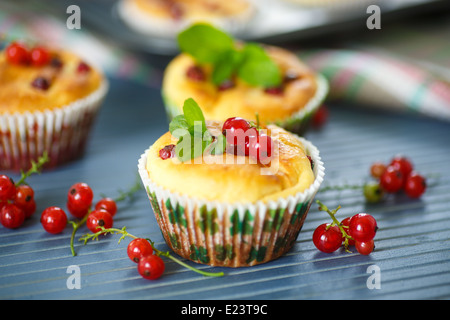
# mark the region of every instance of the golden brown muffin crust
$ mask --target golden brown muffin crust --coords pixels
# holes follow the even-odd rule
[[[276,142],[279,147],[277,152],[279,161],[271,174],[262,174],[261,165],[249,162],[248,157],[237,156],[225,154],[233,158],[232,162],[212,163],[211,159],[202,158],[203,163],[199,164],[193,163],[181,163],[175,159],[168,159],[164,160],[159,157],[159,150],[167,145],[176,143],[176,139],[168,132],[158,139],[149,150],[147,156],[147,169],[151,180],[158,185],[164,187],[173,192],[204,200],[224,202],[248,202],[276,200],[281,197],[286,197],[306,190],[313,182],[315,178],[308,158],[303,145],[295,136],[280,128],[272,125],[268,127],[273,137],[277,137]],[[209,122],[208,127],[217,126],[217,122]],[[220,157],[218,156],[206,156],[210,157]]]
[[[188,54],[180,54],[168,65],[163,81],[163,94],[168,103],[181,109],[183,102],[187,97],[191,97],[201,105],[206,119],[225,121],[228,117],[239,116],[248,119],[254,119],[257,112],[263,122],[272,122],[284,120],[298,112],[315,96],[317,89],[316,74],[299,60],[297,56],[285,49],[269,46],[265,48],[269,56],[279,65],[282,75],[294,75],[293,79],[288,79],[283,83],[283,94],[272,94],[265,92],[265,88],[250,86],[239,79],[235,79],[235,86],[226,90],[220,90],[209,81],[194,81],[186,77],[186,71],[190,66],[195,65],[195,61]],[[202,67],[208,78],[211,71],[208,67]]]
[[[210,18],[215,16],[220,17],[224,17],[236,15],[248,10],[250,6],[248,2],[243,0],[211,1],[213,0],[130,0],[126,0],[131,2],[144,12],[160,18]]]
[[[20,113],[49,110],[64,107],[77,100],[85,97],[99,88],[103,80],[103,76],[98,70],[91,66],[89,72],[77,72],[78,65],[82,60],[76,55],[65,51],[55,50],[51,50],[50,53],[53,57],[57,57],[62,63],[62,67],[56,67],[49,64],[41,67],[28,65],[16,65],[8,62],[4,52],[0,52],[0,114],[8,113],[12,114],[17,112]],[[48,89],[44,90],[39,89],[32,86],[32,82],[39,77],[43,77],[51,82]]]

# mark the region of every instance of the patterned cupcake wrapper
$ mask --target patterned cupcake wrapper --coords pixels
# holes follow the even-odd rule
[[[324,167],[319,155],[319,151],[309,142],[299,137],[304,144],[308,153],[313,160],[314,166],[315,181],[306,191],[284,198],[266,203],[261,202],[241,204],[230,204],[201,200],[174,193],[155,184],[149,177],[146,169],[147,155],[148,149],[140,158],[138,164],[138,170],[144,186],[147,192],[156,220],[169,247],[180,256],[192,261],[213,266],[242,267],[260,264],[276,259],[290,250],[294,244],[301,229],[310,207],[324,177]]]
[[[297,112],[286,119],[274,122],[277,125],[289,131],[302,136],[308,129],[311,123],[311,119],[325,100],[329,91],[329,85],[327,79],[321,73],[316,75],[317,90],[315,94],[302,109]],[[180,108],[175,104],[163,92],[162,95],[168,120],[171,121],[176,116],[180,114]],[[208,119],[212,121],[216,119]]]
[[[108,83],[105,79],[99,89],[82,99],[76,101],[67,106],[53,110],[46,110],[42,112],[31,112],[0,115],[0,169],[16,171],[30,169],[31,161],[35,161],[46,152],[50,160],[45,167],[52,168],[77,158],[83,154],[90,130],[103,100],[108,90]]]

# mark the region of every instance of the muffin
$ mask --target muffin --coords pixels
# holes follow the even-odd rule
[[[120,0],[118,7],[118,13],[122,20],[132,29],[138,32],[151,35],[171,38],[175,37],[178,32],[195,22],[208,22],[220,27],[230,32],[235,33],[241,32],[254,14],[255,10],[251,2],[244,0],[232,0],[226,1],[210,0]]]
[[[281,256],[291,249],[300,231],[314,197],[324,177],[324,168],[317,149],[308,141],[275,125],[257,126],[251,125],[249,130],[257,129],[260,142],[265,133],[271,138],[270,162],[257,158],[252,159],[252,154],[240,154],[229,139],[228,130],[225,136],[224,152],[210,152],[206,146],[205,151],[198,156],[185,161],[180,160],[177,147],[181,138],[177,138],[172,129],[163,135],[143,153],[138,163],[138,171],[146,190],[158,224],[167,243],[175,253],[192,261],[213,266],[242,267],[268,262]],[[209,134],[213,137],[211,146],[219,142],[226,122],[205,120],[205,135]],[[241,118],[231,118],[241,121],[246,121]]]
[[[221,36],[226,43],[227,35],[211,26],[197,24],[179,35],[179,41],[182,52],[169,63],[165,70],[162,85],[162,96],[169,119],[181,113],[183,102],[186,97],[193,97],[201,106],[206,119],[212,120],[223,121],[230,117],[239,116],[248,119],[254,119],[257,113],[262,123],[272,123],[301,135],[305,132],[313,115],[323,102],[328,92],[328,83],[324,77],[316,73],[303,63],[296,55],[289,51],[278,47],[239,42],[228,37],[229,44],[217,49],[215,42],[210,45],[206,42]],[[219,61],[205,61],[204,53],[188,46],[193,42],[193,38],[200,39],[198,45],[203,44],[206,48],[211,47],[211,52],[209,56],[217,56]],[[235,69],[231,72],[221,65],[221,60],[227,60],[226,55],[233,56],[225,66],[235,65]],[[270,72],[273,76],[269,77]]]
[[[31,161],[35,161],[46,152],[49,158],[47,168],[56,166],[77,158],[83,154],[90,130],[103,99],[107,92],[108,84],[101,72],[73,53],[57,48],[48,48],[44,46],[28,47],[24,44],[15,42],[8,45],[0,54],[0,170],[25,170],[30,167]]]

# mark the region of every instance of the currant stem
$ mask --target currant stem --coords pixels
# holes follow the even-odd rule
[[[92,234],[88,234],[80,238],[79,241],[84,241],[85,245],[89,239],[96,240],[102,234],[108,233],[113,234],[123,234],[119,240],[119,244],[125,237],[129,237],[137,240],[138,237],[131,234],[126,231],[126,226],[121,229],[114,228],[110,228],[98,227],[102,230]],[[215,273],[207,272],[197,269],[183,262],[170,254],[168,251],[164,252],[159,250],[154,247],[154,243],[149,239],[147,239],[151,244],[154,250],[158,256],[164,256],[168,258],[182,266],[186,267],[192,271],[196,272],[205,276],[218,277],[225,275],[223,272],[219,272]]]
[[[350,252],[348,249],[348,241],[349,239],[353,240],[353,238],[347,234],[347,233],[341,223],[336,219],[335,215],[337,211],[342,207],[340,206],[333,210],[331,210],[319,200],[316,200],[316,202],[319,206],[319,210],[327,212],[333,221],[333,224],[337,226],[340,230],[345,240],[344,241],[345,251]]]
[[[71,223],[73,227],[73,228],[70,241],[70,246],[72,254],[72,256],[76,256],[76,253],[74,249],[74,241],[75,235],[79,228],[83,225],[84,225],[87,219],[90,212],[88,212],[83,218],[82,220],[81,220],[77,223],[73,221],[68,221],[68,223]]]
[[[333,190],[337,190],[339,191],[351,189],[350,190],[364,189],[365,183],[362,184],[354,185],[352,185],[348,184],[332,186],[332,185],[322,187],[322,188],[319,190],[323,192]]]
[[[76,253],[74,249],[74,241],[75,235],[79,228],[86,223],[89,214],[91,210],[89,210],[89,211],[83,218],[83,219],[78,222],[70,221],[67,222],[71,224],[72,224],[73,228],[71,237],[70,241],[70,245],[71,251],[73,256],[76,256]],[[126,192],[120,191],[119,192],[120,195],[116,198],[113,201],[118,202],[126,200],[127,198],[131,198],[134,193],[141,189],[142,183],[137,179],[134,185],[127,191]]]
[[[135,183],[128,191],[124,192],[119,190],[119,196],[113,200],[115,200],[115,202],[118,202],[126,200],[127,198],[131,198],[134,194],[142,188],[142,184],[140,180],[138,178]]]
[[[22,171],[20,180],[15,183],[16,186],[23,184],[28,177],[35,173],[40,173],[41,169],[42,169],[43,165],[49,161],[49,159],[48,155],[46,151],[44,151],[43,156],[39,157],[37,162],[33,161],[31,161],[31,168],[26,172]]]

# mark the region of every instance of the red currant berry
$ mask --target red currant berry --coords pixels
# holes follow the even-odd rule
[[[93,194],[92,190],[88,184],[84,183],[76,183],[68,190],[67,205],[70,213],[74,216],[78,218],[82,218],[87,214],[90,207],[92,203],[93,198]]]
[[[14,199],[14,203],[18,206],[23,209],[25,213],[27,218],[31,216],[35,211],[36,207],[36,204],[34,198],[34,190],[28,185],[20,185],[16,187],[16,194]]]
[[[412,172],[413,168],[413,166],[410,160],[403,156],[397,156],[393,158],[390,164],[390,166],[391,166],[402,172],[403,176],[406,177]]]
[[[163,274],[165,267],[164,261],[158,256],[156,255],[150,255],[142,258],[140,260],[138,264],[138,271],[140,275],[146,279],[154,280],[157,279]]]
[[[312,121],[312,126],[315,128],[319,128],[323,126],[327,121],[329,117],[329,113],[328,109],[325,105],[321,105],[323,106],[320,106],[313,116]]]
[[[221,91],[225,91],[230,89],[234,87],[235,87],[235,83],[231,80],[225,80],[225,81],[221,83],[218,87],[218,90]]]
[[[5,49],[7,61],[13,64],[19,65],[23,65],[28,64],[30,59],[30,55],[26,47],[22,44],[17,42],[13,42]]]
[[[41,216],[40,221],[44,229],[49,233],[53,234],[57,234],[62,232],[66,226],[68,221],[67,216],[64,210],[59,207],[54,206],[46,208],[43,212]]]
[[[138,263],[143,257],[148,256],[153,254],[153,250],[152,246],[148,240],[142,238],[138,238],[133,240],[129,243],[129,244],[127,248],[127,253],[130,259],[134,262]]]
[[[47,49],[40,47],[36,47],[31,50],[30,55],[31,64],[34,66],[43,66],[50,62],[50,55]]]
[[[369,240],[371,241],[363,242],[357,242],[355,243],[355,247],[358,252],[359,253],[363,255],[368,255],[375,249],[374,240]]]
[[[62,68],[63,67],[63,63],[61,59],[57,56],[55,56],[50,59],[49,63],[52,68],[57,69],[57,70]]]
[[[267,164],[269,163],[272,156],[273,144],[271,137],[265,134],[260,134],[254,139],[250,139],[248,149],[249,149],[248,154],[255,159],[256,159],[258,163]]]
[[[315,230],[313,234],[313,242],[317,249],[323,252],[327,253],[331,253],[337,250],[342,244],[342,240],[343,236],[338,226],[332,226],[327,223],[325,223],[318,226]]]
[[[190,79],[194,81],[198,81],[198,82],[206,80],[206,76],[203,70],[198,66],[194,66],[196,65],[189,67],[186,72],[186,76]]]
[[[1,176],[0,174],[0,201],[2,201],[13,200],[16,194],[16,187],[12,179],[6,175],[2,174]]]
[[[405,182],[404,190],[407,195],[412,198],[419,198],[425,191],[427,186],[426,183],[426,179],[422,176],[415,172],[412,172],[407,178]]]
[[[173,144],[170,144],[159,150],[159,155],[162,160],[164,160],[172,158],[175,156],[175,147],[177,147]]]
[[[378,228],[377,223],[374,217],[368,214],[364,213],[360,213],[351,217],[349,228],[349,232],[353,239],[357,242],[366,242],[371,240],[374,238]]]
[[[34,190],[28,185],[20,185],[16,187],[16,192],[14,200],[15,204],[19,206],[23,206],[27,204],[29,202],[34,199]]]
[[[14,229],[20,227],[23,223],[25,219],[25,214],[23,210],[14,204],[10,203],[6,203],[2,208],[0,214],[0,221],[3,226],[10,229]]]
[[[82,74],[85,73],[89,72],[91,69],[91,68],[86,62],[82,61],[78,64],[77,68],[77,72]]]
[[[384,163],[380,162],[376,162],[372,164],[370,168],[370,172],[372,177],[378,179],[380,178],[386,169],[386,165]]]
[[[404,184],[404,176],[401,171],[392,166],[388,166],[380,178],[380,185],[383,189],[384,190],[389,193],[395,193],[401,190]]]
[[[98,227],[103,227],[107,229],[112,228],[113,224],[113,218],[110,213],[102,209],[98,210],[95,210],[90,213],[86,221],[86,225],[91,232],[95,233],[102,230]]]
[[[344,227],[344,231],[345,231],[347,235],[351,237],[351,235],[349,229],[349,228],[351,217],[348,217],[341,221],[342,226]],[[348,239],[348,245],[354,245],[355,243],[354,239]],[[343,241],[345,240],[343,236]]]
[[[264,89],[264,92],[268,94],[278,96],[282,95],[284,90],[283,89],[282,87],[269,87]]]
[[[96,203],[95,208],[97,210],[103,209],[103,210],[107,211],[113,216],[116,214],[117,210],[117,205],[115,201],[112,199],[107,197],[100,200]]]
[[[227,137],[227,143],[231,145],[237,145],[238,143],[238,138],[239,138],[244,134],[251,128],[250,123],[246,120],[242,118],[238,117],[231,117],[233,118],[228,118],[224,123],[222,127],[222,132],[225,137]]]
[[[45,91],[49,89],[51,84],[50,80],[47,79],[43,77],[39,76],[40,77],[35,78],[31,84],[32,87],[40,90]]]
[[[242,156],[249,156],[250,152],[250,144],[254,145],[257,143],[259,134],[257,128],[251,128],[244,132],[240,130],[235,131],[235,139],[233,139],[237,144],[227,144],[227,150],[230,149],[230,153],[234,153],[235,155]],[[257,155],[257,149],[253,154]],[[229,136],[226,138],[229,139]]]

